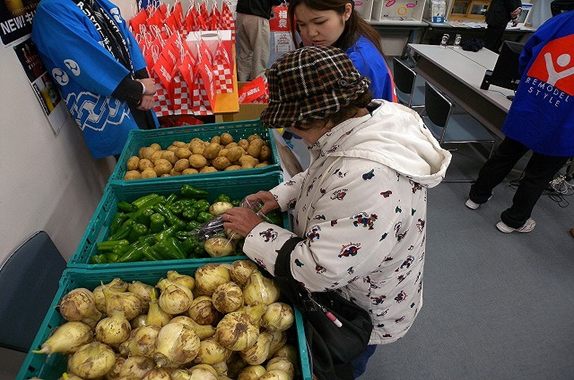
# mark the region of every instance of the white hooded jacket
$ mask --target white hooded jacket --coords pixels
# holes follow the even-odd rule
[[[369,344],[391,343],[402,337],[410,327],[422,305],[422,280],[426,237],[427,188],[437,186],[444,177],[451,158],[450,153],[440,147],[414,111],[395,103],[378,100],[379,106],[372,114],[346,120],[321,137],[311,149],[311,163],[308,169],[271,190],[283,211],[291,210],[294,216],[292,232],[268,223],[258,224],[245,239],[244,252],[273,275],[278,250],[287,240],[295,235],[306,238],[295,247],[291,255],[291,269],[293,276],[311,291],[340,290],[344,296],[370,312],[374,327]]]

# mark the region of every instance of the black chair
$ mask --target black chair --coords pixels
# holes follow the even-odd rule
[[[393,60],[393,77],[397,92],[397,97],[399,102],[419,112],[424,108],[424,86],[417,85],[417,73],[403,61],[395,57]]]
[[[452,144],[479,144],[490,145],[488,157],[492,154],[495,145],[495,141],[493,137],[481,123],[468,114],[453,114],[454,106],[453,102],[435,87],[427,82],[425,85],[425,110],[422,119],[427,127],[442,146]],[[445,179],[445,182],[475,182],[471,179]]]
[[[40,231],[34,234],[15,251],[0,268],[0,287],[2,294],[0,298],[0,347],[6,348],[23,352],[28,352],[58,289],[60,278],[66,266],[66,262],[53,242],[46,232]]]

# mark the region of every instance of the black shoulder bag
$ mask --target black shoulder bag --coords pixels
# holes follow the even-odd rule
[[[304,321],[305,334],[311,355],[312,372],[319,380],[348,380],[353,379],[351,361],[356,358],[366,350],[373,326],[369,313],[354,303],[347,300],[336,291],[320,292],[310,292],[294,279],[290,270],[290,256],[293,249],[302,239],[298,237],[293,237],[286,242],[279,251],[275,266],[275,281],[281,291],[303,315]]]

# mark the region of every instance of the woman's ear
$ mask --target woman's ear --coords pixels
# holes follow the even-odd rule
[[[345,21],[346,21],[350,18],[353,11],[353,4],[349,2],[345,4],[345,10],[343,16]]]

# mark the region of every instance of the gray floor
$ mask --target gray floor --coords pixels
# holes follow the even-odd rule
[[[574,380],[574,240],[567,232],[574,225],[571,207],[565,207],[573,198],[568,196],[558,200],[544,194],[532,214],[538,225],[530,234],[502,234],[494,227],[501,211],[509,205],[514,192],[510,182],[517,179],[521,170],[520,166],[497,188],[492,199],[478,210],[472,211],[463,206],[470,184],[444,183],[429,191],[428,239],[425,272],[425,303],[413,327],[401,341],[377,349],[362,380]],[[455,152],[448,178],[474,177],[483,161],[472,149]],[[14,379],[25,355],[0,349],[0,380]]]
[[[529,234],[501,234],[494,226],[499,219],[500,212],[509,206],[514,192],[511,182],[519,177],[521,167],[516,170],[495,191],[493,198],[479,209],[472,212],[464,206],[470,184],[444,183],[429,191],[428,241],[425,266],[424,305],[414,325],[402,340],[386,346],[379,346],[361,380],[568,380],[574,379],[574,240],[567,232],[574,224],[571,207],[566,207],[573,198],[568,196],[561,198],[543,195],[532,214],[538,226]],[[469,158],[455,153],[449,174],[451,178],[460,175],[456,167]],[[478,169],[471,161],[467,175]]]

